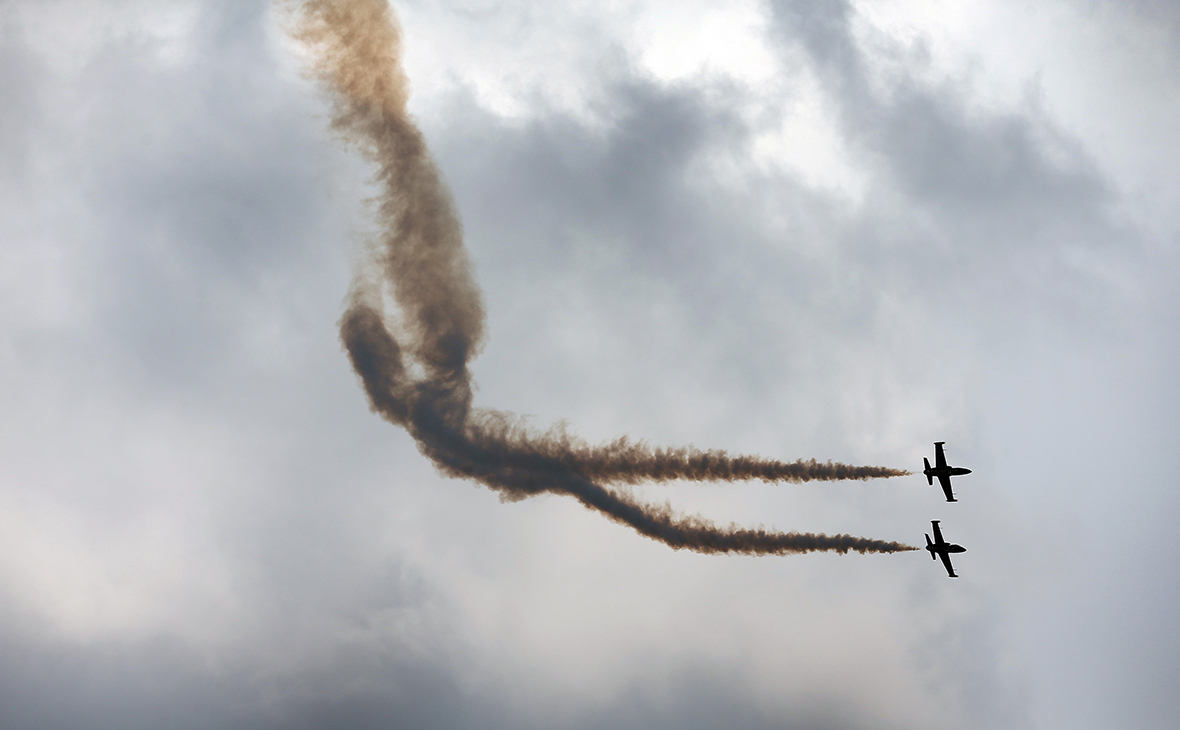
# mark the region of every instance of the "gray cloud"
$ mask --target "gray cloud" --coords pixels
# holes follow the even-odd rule
[[[840,124],[857,154],[880,173],[875,183],[888,191],[879,204],[907,206],[915,247],[923,248],[924,258],[895,261],[893,266],[917,263],[921,268],[909,272],[912,284],[936,289],[938,295],[953,297],[965,285],[990,289],[993,295],[1019,296],[1020,305],[1059,310],[1118,295],[1087,271],[1070,270],[1070,252],[1085,250],[1106,255],[1138,240],[1114,213],[1117,196],[1078,140],[1061,130],[1032,99],[1028,108],[1000,113],[972,110],[959,88],[950,81],[931,85],[905,70],[882,73],[885,81],[874,83],[875,62],[869,50],[859,47],[853,37],[851,7],[844,1],[818,3],[772,2],[775,34],[791,43],[798,43],[810,54],[839,112]],[[903,56],[912,49],[901,47],[884,52]],[[962,311],[970,308],[953,299],[946,304]],[[921,71],[922,55],[914,54],[915,71]],[[914,225],[926,218],[925,231]]]
[[[943,437],[974,471],[955,512],[944,513],[922,479],[812,490],[768,485],[636,487],[636,495],[735,522],[917,537],[928,517],[940,517],[966,547],[961,581],[949,589],[924,555],[860,561],[821,555],[787,561],[685,555],[652,544],[557,498],[497,505],[495,495],[438,477],[405,434],[372,418],[335,337],[339,317],[367,174],[323,139],[324,115],[260,4],[204,5],[181,30],[135,31],[95,44],[84,2],[61,37],[89,37],[85,63],[65,65],[17,22],[0,74],[21,104],[0,111],[24,158],[3,171],[5,195],[0,471],[0,573],[4,578],[0,704],[14,727],[211,727],[434,726],[451,727],[1071,727],[1166,723],[1177,713],[1164,681],[1174,673],[1173,560],[1154,548],[1177,514],[1169,434],[1175,433],[1174,255],[1123,207],[1125,195],[1049,103],[982,112],[956,78],[928,83],[922,61],[852,34],[855,17],[841,5],[774,7],[773,44],[799,49],[838,113],[837,136],[866,177],[864,197],[852,202],[753,159],[755,141],[775,120],[742,112],[756,101],[790,115],[793,107],[732,79],[652,80],[636,58],[587,71],[613,114],[590,120],[537,104],[523,120],[497,116],[473,89],[419,89],[418,120],[454,193],[488,311],[488,348],[472,365],[480,401],[572,425],[595,441],[626,429],[658,443],[705,442],[740,451],[911,465]],[[407,43],[430,43],[436,17],[417,5]],[[902,70],[880,85],[881,53]]]

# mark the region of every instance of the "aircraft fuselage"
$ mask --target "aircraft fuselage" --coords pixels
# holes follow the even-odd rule
[[[954,476],[958,476],[971,473],[971,470],[963,467],[955,467],[948,466],[944,467],[927,467],[923,473],[929,477]]]
[[[960,545],[951,543],[945,543],[942,545],[929,545],[925,548],[932,553],[932,557],[938,554],[944,554],[961,553],[966,552],[966,549]]]

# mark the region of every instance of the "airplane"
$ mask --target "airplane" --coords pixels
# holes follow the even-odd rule
[[[947,502],[957,502],[952,491],[950,477],[953,476],[969,474],[972,470],[961,467],[951,467],[947,465],[943,449],[944,442],[935,442],[936,452],[936,463],[933,468],[924,456],[924,473],[928,480],[928,485],[932,485],[934,477],[937,477],[945,494]]]
[[[941,558],[950,578],[957,578],[951,563],[950,553],[961,553],[967,551],[962,546],[945,542],[940,529],[938,520],[932,520],[932,525],[935,537],[935,542],[931,542],[930,536],[926,534],[926,550],[930,552],[932,559]]]

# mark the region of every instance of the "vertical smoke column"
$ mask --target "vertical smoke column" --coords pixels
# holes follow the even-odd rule
[[[354,144],[377,166],[375,178],[382,186],[378,216],[383,230],[373,265],[380,268],[376,281],[362,271],[354,283],[345,320],[346,344],[352,331],[371,339],[384,327],[381,282],[387,284],[401,315],[403,353],[393,341],[381,343],[377,350],[392,345],[394,349],[381,354],[397,358],[406,357],[425,368],[426,380],[454,385],[461,391],[468,389],[466,365],[483,340],[483,307],[462,240],[462,230],[448,190],[443,184],[420,132],[407,113],[408,83],[400,64],[401,35],[384,0],[312,1],[305,3],[297,36],[312,52],[315,72],[333,92],[333,128]],[[404,369],[396,365],[398,385],[404,384]]]
[[[375,412],[410,431],[421,451],[447,475],[478,480],[510,501],[545,492],[571,495],[586,506],[674,548],[714,553],[782,554],[817,550],[887,552],[916,549],[899,543],[853,537],[718,528],[700,517],[676,517],[669,508],[639,504],[625,492],[607,490],[597,482],[632,483],[675,479],[797,481],[820,479],[859,479],[906,474],[903,470],[803,461],[791,463],[689,448],[657,449],[624,438],[604,447],[591,447],[558,431],[532,436],[508,413],[472,409],[468,362],[482,344],[484,313],[463,243],[461,225],[422,136],[407,113],[408,83],[400,65],[400,34],[385,0],[310,0],[303,5],[296,36],[310,50],[314,72],[332,93],[333,127],[375,163],[382,190],[377,214],[382,228],[371,259],[357,272],[341,324],[341,339]],[[391,328],[382,304],[388,292],[397,307],[397,321]]]

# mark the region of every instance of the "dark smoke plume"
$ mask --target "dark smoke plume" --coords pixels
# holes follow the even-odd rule
[[[676,516],[670,507],[641,504],[625,489],[607,490],[602,483],[627,484],[678,479],[719,481],[757,479],[769,482],[875,478],[908,474],[899,470],[807,461],[790,463],[692,448],[660,449],[623,438],[607,445],[592,447],[558,429],[530,434],[512,414],[472,407],[472,382],[467,365],[482,344],[484,315],[480,295],[463,245],[461,225],[422,136],[407,112],[408,82],[400,66],[401,35],[385,0],[310,0],[303,4],[295,35],[310,51],[315,74],[332,93],[333,127],[377,165],[376,177],[382,187],[377,214],[383,227],[371,259],[355,278],[341,326],[341,339],[375,412],[409,431],[422,451],[446,475],[477,480],[511,501],[546,492],[570,495],[587,507],[674,548],[710,553],[784,554],[822,550],[870,552],[892,552],[917,549],[904,544],[843,535],[784,533],[734,528],[722,529],[697,516]],[[387,317],[382,303],[388,294],[397,306],[397,318]]]

